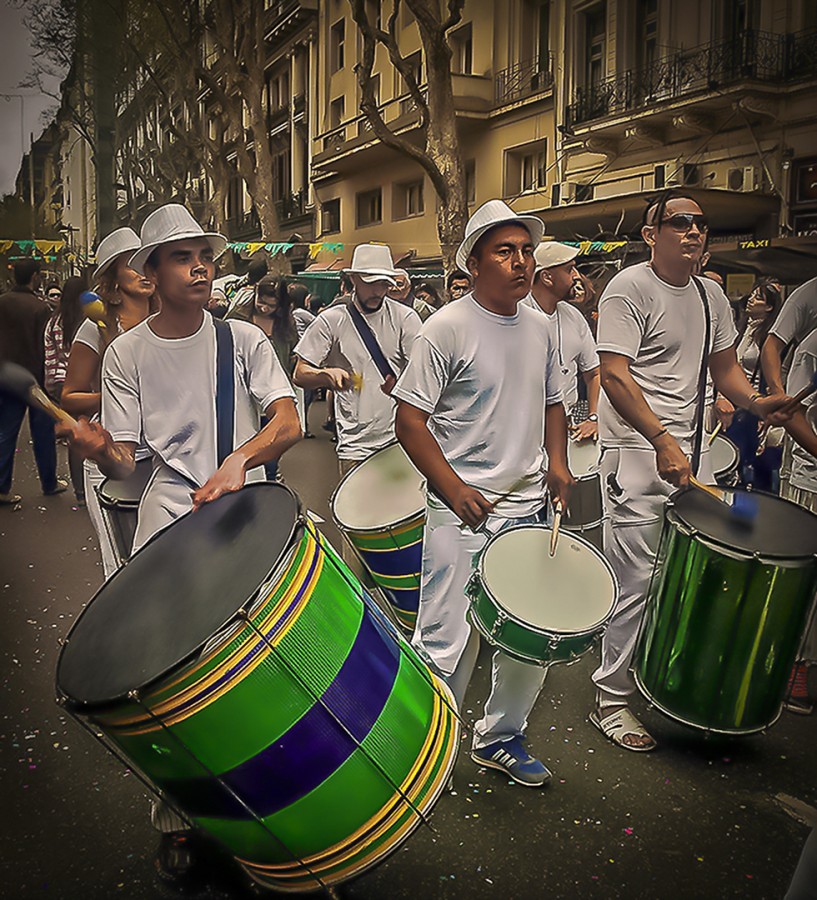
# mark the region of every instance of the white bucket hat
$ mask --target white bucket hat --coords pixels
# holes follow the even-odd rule
[[[570,246],[556,241],[543,241],[536,248],[534,252],[535,266],[535,276],[542,270],[565,264],[575,259],[579,252],[579,248]]]
[[[208,240],[216,258],[222,254],[227,246],[227,238],[218,233],[206,233],[185,207],[180,204],[171,203],[158,208],[145,219],[141,229],[141,247],[129,260],[129,266],[139,273],[144,275],[144,265],[151,253],[160,245],[181,240],[195,238],[204,238]]]
[[[397,285],[394,279],[395,271],[391,252],[388,246],[375,244],[360,244],[355,248],[350,266],[342,271],[346,274],[358,275],[365,283],[371,283],[384,280],[393,286]]]
[[[141,245],[140,237],[129,227],[122,227],[108,234],[100,243],[96,252],[96,267],[91,278],[97,279],[114,261],[121,254],[130,251],[131,253],[139,249]]]
[[[535,216],[517,214],[503,201],[495,199],[486,202],[473,213],[466,225],[465,236],[456,254],[456,261],[458,268],[467,272],[467,261],[474,246],[482,235],[490,229],[502,224],[518,223],[528,230],[534,245],[538,244],[544,235],[545,227],[541,219]]]

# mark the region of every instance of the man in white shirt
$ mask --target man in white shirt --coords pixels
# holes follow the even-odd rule
[[[613,743],[633,751],[653,750],[656,743],[626,705],[635,687],[629,669],[658,543],[665,499],[676,488],[686,486],[692,473],[705,482],[713,480],[708,448],[703,436],[704,385],[707,367],[718,390],[736,405],[764,419],[784,403],[757,395],[739,366],[734,349],[736,333],[727,298],[713,280],[692,277],[704,248],[708,222],[696,200],[669,190],[647,207],[642,234],[651,251],[651,261],[624,269],[606,287],[599,306],[598,348],[603,392],[599,407],[602,454],[600,466],[606,511],[605,552],[619,580],[620,595],[613,617],[603,638],[601,664],[593,676],[598,696],[590,719]]]
[[[782,371],[782,360],[789,348],[795,347],[817,328],[817,277],[806,282],[794,291],[786,300],[763,345],[761,353],[761,366],[770,393],[784,393],[784,379]]]
[[[478,553],[491,535],[507,525],[535,522],[545,502],[544,445],[551,460],[546,484],[554,501],[567,502],[572,481],[566,466],[566,427],[554,341],[543,316],[518,302],[528,293],[533,272],[533,250],[545,229],[540,219],[516,214],[500,200],[490,201],[474,213],[466,228],[466,236],[457,253],[457,265],[472,272],[475,291],[440,309],[426,322],[393,394],[398,398],[397,437],[429,484],[420,605],[413,642],[444,676],[460,709],[476,659],[480,638],[468,622],[465,589]],[[547,767],[527,753],[522,742],[529,714],[542,687],[546,669],[521,663],[499,651],[494,655],[491,693],[482,719],[476,724],[472,758],[480,765],[498,768],[523,785],[541,786],[551,777]]]
[[[594,339],[586,320],[579,310],[567,302],[573,295],[579,275],[575,263],[578,249],[555,241],[542,241],[534,252],[535,268],[531,293],[523,302],[543,313],[552,329],[557,345],[559,368],[562,379],[563,406],[569,417],[579,401],[577,378],[580,372],[586,386],[589,414],[583,421],[570,421],[572,434],[575,440],[596,439],[598,435],[598,404],[600,389],[599,362]]]
[[[396,269],[394,275],[395,284],[388,289],[388,297],[412,309],[419,315],[421,321],[425,321],[435,310],[429,304],[415,296],[409,273],[404,269]]]
[[[298,359],[294,374],[294,382],[305,389],[328,388],[334,392],[338,437],[337,450],[341,477],[373,453],[394,440],[395,403],[391,396],[396,379],[405,367],[413,344],[421,326],[420,318],[412,309],[386,297],[387,291],[395,282],[390,248],[382,245],[362,244],[355,248],[351,267],[346,271],[354,287],[351,303],[361,316],[373,335],[394,375],[382,373],[358,331],[350,305],[342,304],[325,309],[308,328],[294,349]]]

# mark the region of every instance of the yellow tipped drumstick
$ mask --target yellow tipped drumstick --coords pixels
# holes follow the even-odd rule
[[[560,499],[555,505],[555,512],[550,544],[550,556],[553,557],[556,551],[559,534],[563,507]]]
[[[708,439],[708,444],[711,446],[722,429],[723,424],[720,420],[711,434]]]
[[[362,374],[355,371],[351,371],[351,385],[353,389],[358,392],[362,389],[363,382],[363,378]]]
[[[748,523],[754,520],[757,514],[757,499],[746,492],[740,491],[726,491],[717,487],[700,482],[695,476],[690,475],[689,481],[690,485],[714,498],[729,509],[733,518]]]

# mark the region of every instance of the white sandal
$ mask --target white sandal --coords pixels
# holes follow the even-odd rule
[[[602,734],[618,746],[634,752],[648,752],[656,749],[657,743],[644,726],[635,716],[627,706],[617,706],[611,712],[605,713],[600,709],[592,711],[589,716],[591,722],[600,730]],[[631,735],[641,738],[648,738],[652,743],[645,746],[632,745],[624,742],[624,736]]]

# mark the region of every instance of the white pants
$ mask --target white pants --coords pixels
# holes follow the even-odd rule
[[[475,534],[469,529],[460,527],[460,521],[451,511],[434,501],[428,503],[424,545],[420,603],[413,643],[430,660],[452,689],[460,708],[477,658],[479,639],[466,618],[468,606],[465,588],[475,568],[477,557],[491,535],[508,526],[536,522],[535,516],[518,519],[506,519],[491,515],[483,532]],[[483,718],[474,726],[474,748],[479,749],[492,743],[524,735],[528,717],[544,683],[547,668],[524,664],[497,650],[492,660],[492,690],[485,705]]]
[[[661,532],[665,500],[675,489],[658,477],[654,452],[648,449],[628,448],[605,448],[601,456],[600,470],[605,511],[604,552],[618,580],[619,595],[613,616],[603,636],[601,646],[601,664],[591,677],[597,688],[605,694],[624,699],[635,691],[635,682],[629,670],[643,613]],[[707,446],[702,455],[699,470],[700,481],[714,482]]]
[[[98,539],[102,560],[104,576],[106,580],[114,574],[121,564],[116,547],[112,538],[112,529],[106,513],[100,506],[96,488],[105,480],[105,476],[101,473],[97,465],[90,460],[85,460],[83,464],[83,477],[87,510]]]

